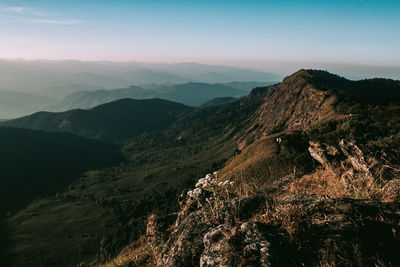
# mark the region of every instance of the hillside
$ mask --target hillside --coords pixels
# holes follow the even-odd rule
[[[124,99],[98,106],[89,110],[73,110],[59,113],[43,112],[39,112],[32,115],[9,121],[2,123],[3,126],[33,129],[57,132],[64,132],[71,133],[86,137],[112,142],[125,140],[145,132],[159,131],[166,128],[174,122],[178,117],[182,113],[191,109],[184,105],[160,99],[139,100],[127,99]]]
[[[12,244],[7,255],[18,267],[34,262],[33,266],[69,266],[74,265],[139,266],[288,266],[348,265],[391,266],[400,264],[396,248],[400,247],[398,206],[400,178],[398,171],[400,165],[399,104],[381,99],[378,106],[375,101],[382,94],[380,89],[398,93],[398,82],[383,80],[350,81],[322,71],[301,70],[276,85],[254,88],[248,95],[228,104],[185,110],[172,124],[160,131],[137,135],[125,143],[122,150],[128,161],[115,167],[94,170],[79,179],[75,179],[65,191],[36,200],[29,206],[6,218],[4,227]],[[373,88],[378,90],[366,92],[359,88]]]
[[[34,199],[48,194],[52,195],[59,191],[63,191],[73,180],[78,178],[88,170],[115,165],[123,161],[123,156],[119,151],[118,147],[83,138],[69,134],[47,132],[13,128],[0,127],[0,145],[2,149],[0,156],[0,167],[1,171],[0,182],[0,217],[10,211],[11,213],[29,203]]]

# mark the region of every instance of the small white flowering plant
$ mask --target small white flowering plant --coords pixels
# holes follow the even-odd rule
[[[204,208],[206,212],[211,212],[210,216],[211,215],[217,216],[214,214],[221,205],[223,205],[223,200],[230,196],[234,182],[229,180],[221,181],[219,179],[219,173],[217,171],[211,174],[208,174],[204,177],[199,179],[196,184],[194,189],[187,192],[188,197],[189,197],[197,202],[199,207]]]
[[[234,182],[229,180],[223,181],[218,181],[219,173],[218,171],[215,172],[211,174],[207,174],[204,178],[200,178],[197,182],[194,189],[187,192],[187,195],[191,198],[197,198],[205,191],[215,192],[213,191],[218,190],[224,189],[228,192],[227,190],[229,186],[233,186]]]

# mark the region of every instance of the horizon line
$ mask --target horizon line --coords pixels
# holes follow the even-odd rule
[[[1,57],[0,61],[4,61],[39,62],[39,61],[46,62],[62,62],[60,61],[69,62],[96,63],[124,63],[128,64],[131,63],[154,64],[167,64],[165,65],[174,64],[194,64],[216,66],[223,66],[243,68],[234,65],[230,65],[229,62],[234,64],[241,63],[254,63],[265,64],[270,63],[293,64],[326,64],[340,66],[369,67],[379,67],[396,68],[400,68],[400,63],[396,64],[372,63],[356,63],[340,62],[318,61],[290,60],[250,60],[228,59],[217,59],[179,60],[166,60],[162,61],[158,60],[138,60],[134,59],[124,60],[115,60],[105,59],[93,60],[91,59],[87,60],[83,59],[65,58],[18,58],[20,57],[13,58]],[[213,63],[208,61],[218,61]]]

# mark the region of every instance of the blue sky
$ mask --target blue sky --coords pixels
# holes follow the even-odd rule
[[[400,66],[400,0],[373,0],[267,1],[256,0],[238,1],[194,1],[162,0],[158,1],[110,0],[0,0],[0,58],[29,58],[130,61],[163,61],[170,62],[195,61],[207,63],[237,61],[301,61]]]

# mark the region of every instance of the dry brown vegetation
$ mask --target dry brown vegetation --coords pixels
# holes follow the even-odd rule
[[[271,169],[276,166],[273,166],[270,164],[280,151],[279,145],[274,140],[279,136],[277,135],[262,138],[249,146],[241,153],[229,161],[221,171],[222,175],[221,180],[231,180],[236,182],[236,190],[240,196],[254,194],[260,190],[258,185],[266,183],[265,179],[273,172],[277,171]]]
[[[121,267],[125,266],[140,267],[145,266],[149,267],[156,266],[154,259],[154,255],[152,247],[150,242],[148,242],[145,236],[141,236],[138,240],[124,248],[115,258],[108,262],[104,264],[98,265],[98,267]]]
[[[300,175],[310,168],[312,163],[311,158],[306,150],[307,145],[302,136],[298,132],[289,131],[263,137],[247,147],[238,155],[229,160],[221,171],[221,181],[230,180],[235,182],[234,192],[241,197],[247,197],[259,194],[274,181],[289,174],[294,175]]]
[[[305,175],[296,180],[291,184],[289,194],[311,194],[322,195],[337,198],[342,198],[344,197],[358,199],[373,199],[383,201],[391,201],[398,200],[400,196],[400,171],[397,171],[398,167],[394,165],[377,164],[370,168],[370,173],[368,174],[354,170],[348,160],[344,160],[336,164],[333,170],[322,166],[317,168],[314,172]],[[390,177],[381,175],[390,167]]]

